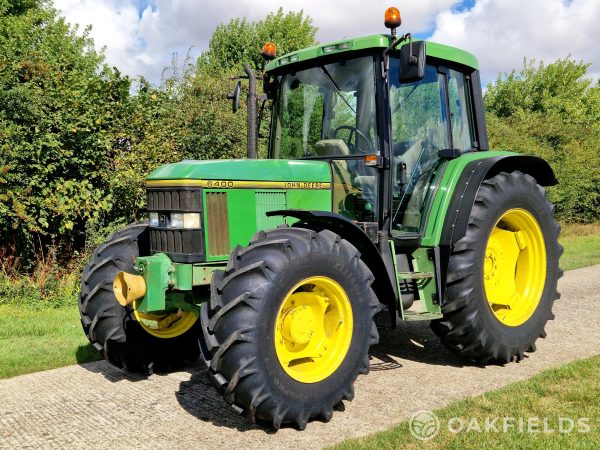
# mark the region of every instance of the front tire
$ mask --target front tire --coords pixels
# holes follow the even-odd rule
[[[226,270],[213,275],[210,303],[202,305],[203,353],[213,382],[236,411],[245,413],[249,418],[265,421],[278,428],[284,423],[292,423],[303,430],[310,419],[320,417],[326,421],[331,418],[334,406],[344,399],[353,400],[353,382],[359,374],[369,372],[368,348],[379,340],[373,317],[379,309],[379,303],[370,286],[374,278],[354,246],[328,230],[318,232],[300,228],[281,228],[257,234],[248,247],[235,247]]]
[[[197,359],[199,355],[198,337],[200,333],[199,322],[187,313],[173,325],[164,329],[154,329],[144,324],[150,322],[157,317],[140,313],[131,305],[124,307],[117,302],[113,290],[113,281],[117,273],[122,271],[134,274],[133,263],[136,257],[148,254],[147,222],[139,222],[131,225],[115,233],[104,243],[95,250],[90,261],[83,270],[78,304],[83,328],[89,340],[103,355],[105,359],[114,365],[132,372],[147,373],[151,370],[170,370]],[[174,329],[183,325],[183,329]]]
[[[445,304],[442,308],[443,318],[432,322],[431,326],[444,345],[465,359],[481,363],[506,363],[524,358],[524,352],[534,352],[537,338],[546,336],[545,327],[547,321],[553,319],[552,306],[558,297],[557,282],[562,274],[558,264],[562,249],[558,242],[560,227],[553,218],[554,207],[548,200],[545,190],[529,175],[515,171],[509,173],[503,172],[483,182],[479,189],[469,220],[467,232],[454,246],[449,260]]]

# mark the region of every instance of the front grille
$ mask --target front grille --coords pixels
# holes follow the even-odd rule
[[[170,211],[193,212],[197,212],[201,210],[201,191],[197,189],[171,190],[173,189],[155,189],[147,191],[148,207],[148,211]]]
[[[185,263],[200,262],[205,260],[203,229],[173,229],[165,227],[168,221],[164,218],[172,212],[187,212],[202,213],[202,193],[200,189],[194,188],[159,188],[147,190],[148,212],[159,212],[160,225],[156,227],[149,227],[150,249],[152,254],[160,252],[167,254],[172,261]]]
[[[175,262],[191,262],[196,259],[201,259],[203,253],[202,234],[202,230],[172,230],[156,228],[149,228],[150,244],[151,253],[164,252]]]
[[[285,219],[281,216],[275,216],[269,217],[265,214],[270,211],[281,210],[287,209],[287,200],[285,191],[259,191],[255,193],[256,209],[256,230],[265,230],[275,228],[283,223],[286,223]]]
[[[229,226],[227,202],[227,192],[208,192],[206,195],[206,216],[208,239],[208,252],[210,256],[225,256],[230,254],[230,245]]]

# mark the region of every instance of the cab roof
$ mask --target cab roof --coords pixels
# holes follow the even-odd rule
[[[373,48],[385,49],[390,45],[392,37],[387,34],[372,35],[349,39],[345,39],[318,45],[295,51],[275,59],[267,64],[265,68],[267,72],[286,66],[313,59],[326,55],[349,52]],[[475,70],[479,70],[479,64],[475,56],[469,52],[445,45],[427,41],[426,50],[426,55],[429,56],[451,61],[470,67]]]

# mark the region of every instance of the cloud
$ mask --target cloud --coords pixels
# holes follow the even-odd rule
[[[301,7],[319,29],[317,39],[322,42],[355,36],[384,32],[383,15],[390,2],[378,0],[367,3],[360,0],[336,0],[325,2],[321,0],[309,0],[301,3],[283,0],[276,4],[266,0],[199,1],[195,0],[54,0],[55,7],[73,24],[92,25],[92,35],[98,47],[105,47],[106,61],[132,76],[143,75],[154,83],[159,83],[163,68],[170,65],[173,54],[177,53],[180,64],[188,53],[194,57],[207,48],[210,37],[217,25],[237,17],[245,17],[252,22],[262,19],[269,13],[276,11],[279,5],[286,11],[298,11]],[[408,4],[401,9],[404,20],[401,30],[425,33],[430,31],[436,14],[458,4],[459,0],[424,0]]]
[[[556,0],[478,0],[471,9],[459,12],[445,11],[438,13],[435,19],[435,30],[430,40],[462,48],[475,54],[479,58],[483,80],[492,81],[498,73],[521,69],[524,58],[542,60],[547,63],[570,55],[576,59],[593,64],[590,70],[592,77],[597,78],[600,71],[600,47],[596,45],[599,35],[600,3],[596,0],[574,0],[570,1]]]
[[[139,46],[135,23],[139,20],[137,7],[133,3],[116,0],[55,0],[54,5],[66,18],[68,22],[79,25],[81,31],[88,25],[92,25],[91,35],[95,42],[97,48],[106,47],[105,53],[108,63],[116,66],[125,73],[134,74],[146,69],[138,58]]]
[[[210,37],[217,25],[236,17],[245,17],[252,21],[260,20],[281,5],[285,11],[296,11],[301,7],[318,28],[317,39],[321,42],[362,35],[385,32],[382,14],[391,3],[387,0],[364,1],[360,0],[307,0],[303,2],[256,0],[202,1],[194,0],[54,0],[55,5],[71,23],[92,24],[92,35],[98,47],[106,46],[106,61],[132,76],[143,75],[153,83],[159,83],[163,68],[170,65],[173,54],[177,53],[180,65],[188,52],[193,58],[207,48]],[[399,5],[403,19],[400,32],[410,32],[471,51],[479,57],[484,79],[493,79],[498,72],[521,68],[523,57],[542,59],[548,62],[571,54],[576,58],[595,63],[591,70],[600,71],[600,47],[595,45],[599,35],[600,2],[595,0],[420,0]]]

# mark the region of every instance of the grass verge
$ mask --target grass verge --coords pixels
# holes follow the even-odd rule
[[[78,311],[75,305],[69,307],[49,308],[31,308],[6,304],[0,306],[0,378],[5,378],[33,372],[101,359],[100,354],[90,345],[81,328]]]
[[[563,225],[561,235],[559,241],[564,248],[564,253],[561,259],[561,267],[564,270],[569,270],[597,264],[600,264],[600,224],[588,224],[586,225],[572,224]]]
[[[391,429],[362,438],[345,441],[333,448],[337,450],[417,448],[443,449],[492,448],[562,449],[567,448],[595,449],[600,448],[600,384],[597,377],[600,372],[600,355],[592,358],[578,361],[556,368],[547,370],[530,379],[511,384],[501,389],[473,398],[457,401],[442,409],[435,411],[441,425],[438,434],[428,441],[417,440],[410,432],[408,420]],[[485,433],[485,422],[492,423],[496,417],[495,430],[490,426]],[[507,426],[507,432],[503,431],[504,423],[509,423],[513,420],[513,427]],[[571,427],[570,419],[574,428],[569,432],[563,432]],[[462,431],[452,432],[448,429],[459,430],[462,423]]]

